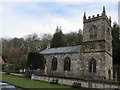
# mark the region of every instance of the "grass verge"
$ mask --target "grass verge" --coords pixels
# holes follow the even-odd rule
[[[33,80],[27,79],[22,77],[14,76],[10,75],[2,74],[2,81],[4,81],[14,85],[17,86],[24,88],[32,88],[30,89],[35,88],[33,89],[38,88],[70,88],[70,87],[59,85],[52,84],[44,82]]]

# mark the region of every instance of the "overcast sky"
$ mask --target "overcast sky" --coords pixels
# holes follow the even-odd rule
[[[108,17],[111,16],[112,20],[112,24],[114,21],[118,22],[118,2],[1,2],[0,5],[0,30],[2,30],[0,36],[1,37],[7,38],[10,37],[22,37],[29,34],[35,33],[39,35],[43,34],[44,33],[49,33],[53,34],[54,33],[57,26],[61,26],[62,28],[63,33],[67,33],[73,31],[78,31],[79,29],[83,29],[83,15],[85,11],[87,15],[87,17],[90,16],[100,14],[102,13],[102,9],[104,5],[105,6]]]

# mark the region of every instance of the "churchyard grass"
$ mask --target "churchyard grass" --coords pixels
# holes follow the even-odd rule
[[[52,84],[44,82],[33,80],[27,79],[22,77],[14,76],[10,75],[2,74],[2,81],[4,81],[19,87],[26,88],[32,88],[30,89],[35,88],[70,88],[70,87],[59,85]]]
[[[58,88],[56,89],[61,88],[65,88],[69,90],[71,89],[70,88],[72,89],[71,90],[79,90],[75,88],[74,88],[66,86],[54,84],[46,83],[48,82],[43,82],[35,80],[27,79],[23,77],[16,76],[4,74],[0,74],[1,77],[2,75],[2,81],[7,82],[16,86],[23,88],[29,88],[31,90],[35,90],[35,89],[39,90],[41,87],[41,89],[44,88],[51,88],[51,89],[55,88],[53,89]],[[80,90],[87,90],[85,89],[79,89]]]
[[[16,76],[10,75],[5,74],[0,74],[0,77],[2,75],[2,81],[7,82],[16,86],[23,88],[29,88],[31,90],[37,89],[38,90],[39,87],[39,89],[42,88],[51,88],[51,89],[55,88],[59,89],[57,88],[67,88],[65,89],[69,88],[67,89],[70,90],[70,88],[73,90],[79,90],[77,89],[66,86],[60,85],[52,84],[45,82],[38,81],[34,80],[27,79],[23,77]],[[78,89],[81,90],[85,90],[83,89]]]

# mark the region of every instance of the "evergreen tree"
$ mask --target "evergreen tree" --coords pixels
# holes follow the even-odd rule
[[[35,69],[39,68],[40,69],[44,69],[45,65],[45,62],[44,55],[42,54],[31,52],[30,52],[27,57],[27,67],[30,67],[30,69]]]
[[[61,28],[58,28],[58,25],[55,33],[53,36],[51,44],[51,48],[62,47],[64,47],[65,46],[64,35],[62,32]]]
[[[112,41],[113,45],[113,57],[114,71],[113,69],[114,73],[114,77],[115,77],[117,73],[117,78],[120,82],[120,68],[119,70],[120,66],[120,54],[119,56],[120,52],[120,36],[119,38],[120,34],[119,36],[120,32],[120,27],[116,24],[118,23],[114,23],[112,29],[113,43]]]
[[[116,64],[120,64],[120,59],[119,61],[120,58],[120,54],[119,56],[120,52],[120,44],[119,33],[120,29],[118,25],[115,23],[114,24],[112,30],[113,42],[112,41],[113,45],[113,63]]]
[[[78,32],[78,36],[77,41],[78,39],[77,45],[82,45],[83,41],[83,39],[82,30],[80,28]]]
[[[83,41],[82,29],[81,31],[80,28],[78,32],[72,32],[65,34],[65,45],[67,46],[71,46],[82,45]]]

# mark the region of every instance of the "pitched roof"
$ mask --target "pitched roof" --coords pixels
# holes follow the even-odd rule
[[[41,53],[45,55],[57,54],[61,54],[74,53],[80,53],[80,48],[81,50],[82,45],[77,45],[79,46],[72,46],[66,47],[54,48],[46,49],[40,52]]]

